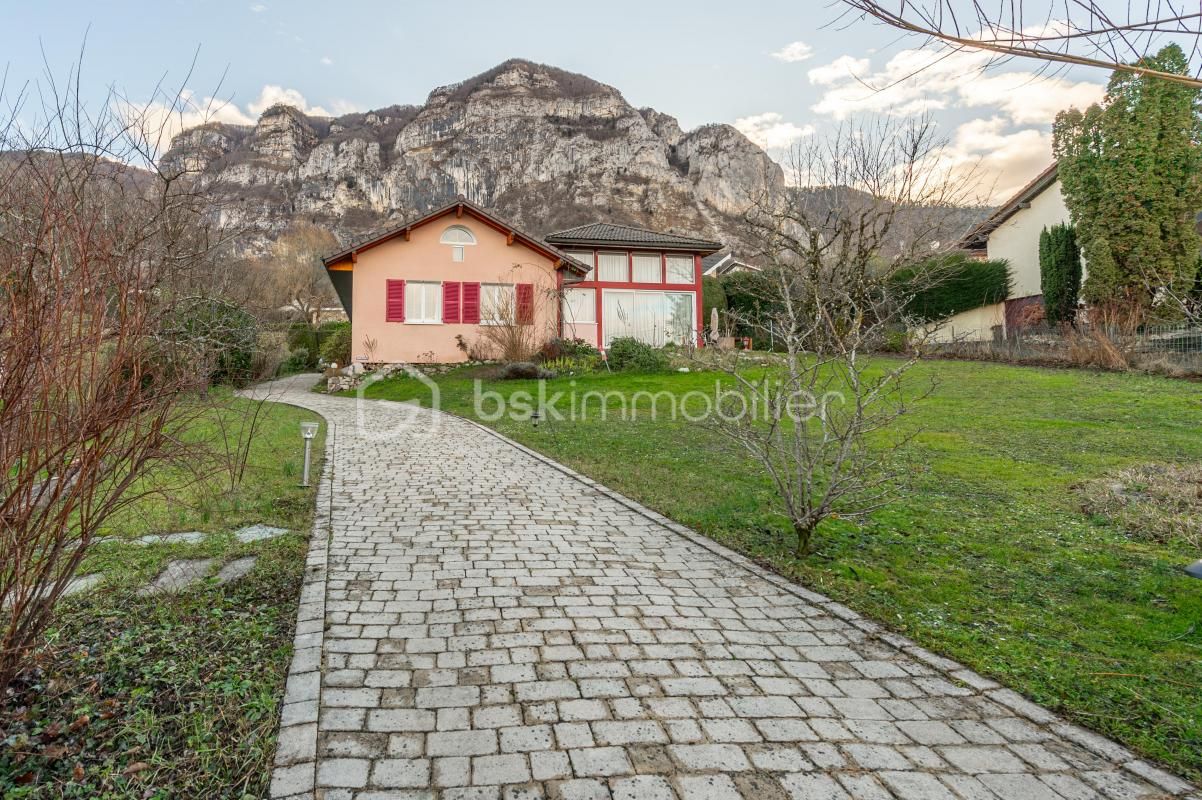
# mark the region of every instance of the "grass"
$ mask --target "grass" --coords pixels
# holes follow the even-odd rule
[[[1200,555],[1186,543],[1132,536],[1103,517],[1085,514],[1072,487],[1114,471],[1149,462],[1202,462],[1202,407],[1198,385],[1144,376],[941,361],[919,364],[912,376],[937,381],[937,390],[900,421],[905,428],[918,432],[911,451],[916,465],[904,493],[859,527],[837,520],[819,528],[815,554],[798,561],[769,484],[756,467],[710,432],[685,421],[601,418],[534,425],[523,415],[486,424],[855,609],[1192,778],[1202,778],[1202,586],[1181,569]],[[603,374],[549,381],[547,392],[705,391],[713,395],[716,374],[670,373],[653,375]],[[443,409],[474,418],[472,380],[462,370],[438,378]],[[427,398],[420,383],[402,376],[370,386],[367,396],[398,400]],[[484,386],[502,394],[538,391],[534,382],[511,381]]]
[[[97,591],[63,600],[36,660],[0,707],[0,796],[7,798],[244,798],[264,796],[268,785],[283,685],[290,659],[296,607],[311,524],[314,490],[298,488],[301,453],[298,422],[318,417],[295,407],[265,404],[242,484],[232,491],[223,480],[193,483],[168,496],[149,497],[110,522],[104,535],[121,537],[199,529],[212,533],[203,543],[141,546],[118,541],[94,545],[80,572],[102,572],[107,582]],[[250,575],[226,586],[207,584],[175,595],[139,596],[136,591],[172,559],[211,557],[227,560],[251,553],[259,558]],[[249,401],[228,398],[199,418],[189,435],[210,441],[222,427],[241,418],[252,407]],[[231,531],[256,521],[294,531],[269,541],[240,544]],[[321,432],[313,450],[320,465]]]

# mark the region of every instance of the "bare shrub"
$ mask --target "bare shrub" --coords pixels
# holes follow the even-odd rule
[[[466,345],[468,357],[483,356],[477,360],[500,360],[506,362],[531,362],[547,341],[555,335],[555,330],[538,324],[539,320],[555,320],[554,305],[559,302],[559,292],[534,287],[528,306],[520,302],[516,285],[513,290],[502,292],[492,299],[481,298],[480,308],[481,318],[477,343]],[[497,283],[507,286],[513,285],[502,277]]]
[[[99,110],[85,108],[80,98],[51,79],[32,96],[0,97],[10,116],[0,122],[0,686],[7,687],[50,619],[53,610],[87,553],[95,532],[112,514],[155,488],[145,479],[154,464],[190,461],[185,443],[191,418],[202,406],[186,402],[204,389],[215,354],[168,333],[180,296],[213,272],[209,257],[223,241],[204,200],[184,174],[157,168],[156,153],[164,137],[165,124],[119,104],[115,95]],[[155,97],[179,111],[181,97]]]

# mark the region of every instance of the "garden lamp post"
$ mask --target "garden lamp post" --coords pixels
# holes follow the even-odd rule
[[[300,425],[305,448],[304,453],[304,461],[302,486],[306,487],[310,487],[310,477],[311,455],[312,443],[318,431],[319,423],[315,422],[302,422]]]

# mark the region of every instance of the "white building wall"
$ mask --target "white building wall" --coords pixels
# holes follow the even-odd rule
[[[987,252],[989,260],[1006,259],[1010,263],[1013,282],[1010,298],[1018,298],[1041,294],[1039,258],[1039,239],[1043,228],[1070,221],[1070,216],[1062,194],[1061,184],[1058,180],[1031,200],[1029,208],[1021,209],[990,234],[987,241]]]

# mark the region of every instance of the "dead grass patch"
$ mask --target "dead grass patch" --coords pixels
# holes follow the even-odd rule
[[[1164,543],[1183,542],[1195,547],[1202,546],[1202,464],[1146,464],[1117,471],[1102,477],[1076,486],[1085,513],[1104,517],[1122,528],[1133,538]]]

